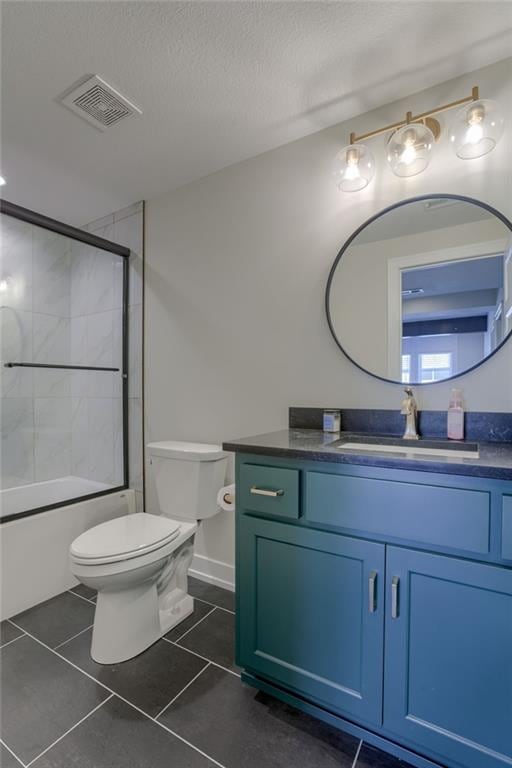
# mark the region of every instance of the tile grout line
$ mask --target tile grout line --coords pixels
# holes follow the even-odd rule
[[[25,635],[29,637],[75,669],[101,687],[133,708],[145,717],[152,721],[179,740],[209,760],[220,768],[226,768],[222,764],[193,744],[164,724],[149,715],[136,705],[89,674],[68,659],[51,648],[30,633],[25,632]],[[10,620],[13,625],[20,629],[22,628]]]
[[[194,629],[203,621],[214,612],[215,608],[210,609],[207,614],[200,619],[190,628],[181,635],[179,636],[175,642],[178,642]]]
[[[221,606],[215,605],[216,608],[225,612],[235,615],[235,611],[225,608]]]
[[[66,662],[75,669],[80,672],[98,685],[111,693],[116,693],[111,689],[106,686],[106,685],[95,678],[90,674],[79,667],[70,660],[65,657],[36,637],[27,631],[25,636],[29,637],[37,643],[51,652],[57,656],[57,657]],[[18,625],[14,624],[14,626],[18,627]]]
[[[22,637],[23,637],[25,633],[23,633],[14,638],[9,641],[6,642],[1,645],[0,644],[0,649],[2,649],[5,647],[6,647],[12,643],[16,642],[18,640]]]
[[[167,638],[163,637],[162,639],[171,644],[177,647],[190,653],[214,666],[219,668],[239,678],[242,676],[238,673],[228,668],[223,666],[216,662],[184,646],[179,645],[177,642],[172,641]]]
[[[7,744],[3,739],[0,739],[0,744],[2,744],[5,748],[20,764],[23,768],[27,768],[26,764],[21,761],[21,760],[13,751]]]
[[[216,662],[210,661],[210,664],[238,678],[239,679],[241,679],[241,674],[229,669],[226,667],[224,667]]]
[[[235,611],[230,610],[212,602],[205,599],[201,597],[195,596],[189,592],[188,594],[195,600],[199,600],[198,601],[211,606],[230,613],[235,613]]]
[[[188,746],[190,747],[207,759],[219,768],[224,768],[226,767],[210,755],[203,751],[198,747],[194,745],[176,732],[171,729],[167,726],[154,718],[150,718],[152,721],[169,733],[177,738]]]
[[[358,746],[351,768],[356,768],[356,766],[363,743],[363,740],[361,739]]]
[[[191,595],[195,601],[197,599],[197,600],[207,605],[213,606],[212,607],[212,608],[216,608],[218,609],[232,614],[235,615],[235,611],[233,611],[205,600],[201,598],[197,598]]]
[[[56,650],[74,639],[93,627],[94,625],[95,624],[90,624],[92,625],[89,625],[79,632],[55,646],[53,650]]]
[[[215,607],[213,604],[198,597],[194,597],[193,595],[190,595],[194,601],[194,605],[197,602],[201,603],[204,605]]]
[[[73,595],[74,596],[95,606],[96,602],[77,593],[72,590],[68,590],[68,593]],[[106,398],[104,399],[108,399],[110,398]],[[115,398],[111,398],[109,399],[113,399]]]
[[[210,663],[207,663],[172,699],[163,708],[154,718],[156,720],[168,709],[185,690],[195,682],[198,678],[210,665]]]
[[[25,768],[28,768],[45,754],[88,718],[112,698],[115,694],[111,694],[77,722],[33,759],[27,764]]]

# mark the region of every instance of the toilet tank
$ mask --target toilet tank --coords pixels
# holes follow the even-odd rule
[[[191,521],[205,519],[218,513],[216,498],[218,492],[225,482],[228,455],[219,445],[170,441],[149,443],[147,447],[157,492],[160,510],[162,514],[173,518]]]

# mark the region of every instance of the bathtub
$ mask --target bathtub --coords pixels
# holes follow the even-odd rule
[[[0,550],[1,578],[0,619],[8,618],[72,587],[78,583],[69,570],[68,552],[71,542],[80,534],[89,528],[100,523],[135,511],[135,495],[133,490],[126,489],[64,505],[61,503],[67,498],[108,491],[108,485],[76,477],[65,477],[58,479],[0,491],[0,510],[3,521],[0,527]],[[61,506],[24,517],[27,509],[49,506],[54,504]]]
[[[30,510],[43,507],[54,506],[67,500],[71,500],[91,494],[107,491],[111,486],[107,484],[73,476],[69,476],[52,480],[24,485],[0,491],[0,520],[7,520],[30,514]]]

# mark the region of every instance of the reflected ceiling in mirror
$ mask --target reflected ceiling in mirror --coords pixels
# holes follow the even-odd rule
[[[478,366],[498,349],[512,332],[512,225],[501,213],[478,201],[449,195],[438,195],[406,200],[379,213],[356,231],[342,248],[332,268],[327,285],[326,304],[329,326],[339,347],[354,363],[367,372],[382,379],[398,383],[425,384],[453,378]]]

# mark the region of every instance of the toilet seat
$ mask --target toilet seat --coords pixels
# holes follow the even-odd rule
[[[180,535],[181,523],[168,517],[159,516],[146,513],[134,513],[105,522],[86,531],[74,540],[70,549],[70,556],[76,563],[95,565],[113,563],[145,555],[163,547]]]

